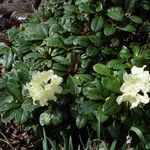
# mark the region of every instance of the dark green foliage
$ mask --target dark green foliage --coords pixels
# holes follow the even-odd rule
[[[149,37],[150,25],[149,18],[150,2],[147,0],[126,0],[122,1],[112,0],[110,1],[106,0],[102,1],[96,0],[64,0],[60,1],[52,1],[45,5],[43,10],[35,12],[28,23],[19,28],[11,28],[7,33],[9,39],[12,43],[12,46],[8,46],[3,43],[0,44],[0,63],[6,70],[3,76],[0,80],[0,87],[2,91],[0,99],[0,104],[6,107],[0,108],[0,112],[4,112],[3,119],[6,123],[15,118],[17,122],[30,126],[34,125],[39,126],[39,115],[45,111],[51,114],[52,120],[48,127],[54,129],[57,133],[51,133],[52,139],[55,134],[58,136],[60,131],[71,134],[71,130],[76,129],[79,134],[80,132],[76,127],[83,130],[89,128],[91,131],[91,137],[100,139],[108,143],[107,147],[113,149],[120,149],[124,150],[127,147],[126,142],[126,136],[131,134],[132,138],[138,139],[132,145],[137,149],[149,149],[149,143],[150,137],[149,128],[150,118],[148,117],[149,109],[149,104],[140,108],[134,108],[140,110],[141,115],[136,115],[137,119],[135,121],[135,112],[129,109],[126,103],[119,106],[115,99],[120,95],[120,87],[122,84],[124,73],[130,71],[132,66],[142,67],[143,65],[147,65],[147,70],[150,70],[150,52]],[[63,77],[63,91],[59,96],[57,102],[50,102],[48,106],[42,107],[38,105],[33,105],[32,101],[27,90],[25,89],[25,85],[30,81],[32,73],[37,70],[40,71],[48,70],[51,69],[58,75]],[[73,145],[77,146],[80,142]],[[94,135],[97,131],[97,137]],[[50,141],[51,145],[54,143]],[[46,142],[44,139],[43,144]]]

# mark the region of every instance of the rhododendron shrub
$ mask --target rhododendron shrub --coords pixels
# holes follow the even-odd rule
[[[43,127],[45,128],[46,134],[50,139],[55,140],[58,145],[63,145],[63,137],[67,143],[72,140],[75,150],[85,145],[87,140],[92,142],[88,145],[92,146],[93,138],[101,142],[101,148],[114,149],[121,150],[134,148],[141,150],[150,149],[150,126],[149,128],[150,120],[150,102],[150,75],[149,71],[150,67],[150,58],[149,31],[150,27],[149,18],[149,0],[143,0],[139,1],[131,0],[120,1],[112,0],[109,1],[105,0],[53,0],[47,2],[43,9],[35,12],[27,24],[23,24],[18,28],[14,27],[7,31],[8,40],[12,44],[0,43],[0,64],[5,69],[0,80],[0,110],[3,122],[7,123],[13,120],[21,124],[23,129],[32,129],[39,134]]]

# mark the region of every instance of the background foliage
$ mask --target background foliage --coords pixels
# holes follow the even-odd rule
[[[130,71],[132,66],[142,67],[143,65],[147,65],[147,70],[150,70],[150,52],[149,37],[150,25],[149,21],[150,3],[148,0],[124,0],[120,1],[114,0],[60,0],[48,2],[41,11],[36,11],[32,16],[29,22],[25,24],[21,24],[19,28],[13,27],[7,31],[8,38],[11,44],[0,43],[0,63],[5,70],[0,81],[0,112],[3,113],[3,120],[5,123],[9,122],[13,119],[20,123],[25,130],[32,128],[36,131],[42,131],[39,122],[39,118],[40,114],[46,111],[51,117],[50,122],[45,127],[47,136],[59,143],[63,140],[59,136],[60,132],[69,139],[69,136],[72,136],[73,145],[76,147],[83,142],[84,143],[88,138],[92,139],[96,138],[106,142],[108,149],[126,149],[132,147],[136,149],[150,149],[150,132],[149,104],[141,107],[130,110],[128,105],[124,103],[120,105],[116,104],[116,99],[120,92],[119,90],[122,83],[122,78],[124,73]],[[58,96],[57,102],[50,102],[49,106],[41,107],[38,105],[34,105],[25,87],[26,84],[30,81],[32,73],[37,70],[42,71],[52,69],[58,75],[63,77],[63,93]],[[126,139],[127,135],[133,136],[131,145],[126,144]],[[85,141],[79,140],[79,134]]]

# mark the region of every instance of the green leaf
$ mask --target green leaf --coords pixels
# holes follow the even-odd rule
[[[60,124],[62,121],[62,114],[58,112],[54,112],[56,113],[51,114],[50,118],[52,125],[56,126]]]
[[[141,18],[138,16],[129,16],[129,19],[136,23],[141,24],[143,22]]]
[[[98,48],[97,48],[93,46],[89,46],[88,48],[87,46],[86,53],[87,55],[92,57],[93,56],[97,55],[99,52]]]
[[[78,7],[80,11],[81,12],[90,13],[94,13],[94,7],[91,7],[91,4],[88,2],[87,2],[84,0],[85,2],[80,4]]]
[[[30,99],[25,101],[24,102],[21,107],[22,107],[23,111],[26,112],[30,112],[34,111],[34,109],[38,107],[38,105],[34,105],[33,102],[34,101],[31,101]]]
[[[117,54],[114,50],[113,48],[106,46],[102,48],[102,53],[106,55],[107,56],[108,54],[108,56],[112,55],[113,56]]]
[[[82,81],[87,82],[91,82],[95,79],[94,78],[92,75],[88,74],[76,74],[75,76],[76,78],[81,80]]]
[[[49,142],[52,147],[52,150],[57,150],[55,144],[51,139],[47,137],[47,138]]]
[[[9,80],[9,82],[7,84],[7,88],[9,93],[13,96],[15,100],[22,101],[22,97],[21,92],[18,85],[15,80]]]
[[[96,82],[87,83],[85,87],[83,87],[82,91],[84,95],[85,96],[90,99],[97,100],[103,99],[103,87],[100,82],[99,84],[98,81]]]
[[[128,67],[126,63],[125,65],[122,60],[115,59],[117,60],[112,60],[107,63],[107,67],[117,70],[123,69]]]
[[[70,35],[68,38],[64,39],[64,41],[65,45],[69,45],[69,46],[73,45],[73,41],[75,38],[75,36],[74,35]]]
[[[57,32],[62,31],[62,28],[58,21],[54,20],[56,18],[52,19],[54,18],[49,18],[46,22],[48,26],[50,31],[54,33],[59,33]]]
[[[52,69],[54,70],[61,71],[67,71],[67,69],[65,65],[62,65],[58,63],[53,63]]]
[[[139,128],[132,126],[130,130],[136,133],[139,138],[144,145],[146,144],[146,142],[144,136],[142,132]]]
[[[120,51],[119,55],[124,61],[128,62],[129,60],[132,56],[129,52],[129,49],[127,47],[123,46],[121,51]]]
[[[17,111],[21,108],[18,108],[14,109],[16,108],[12,108],[8,110],[4,113],[3,117],[3,121],[6,123],[9,122],[16,117],[16,115]]]
[[[108,67],[102,64],[95,64],[93,67],[94,71],[101,75],[108,76],[112,75],[111,74],[111,72]]]
[[[80,5],[80,4],[89,2],[89,0],[76,0],[75,3],[76,5]]]
[[[43,135],[44,137],[42,141],[43,150],[48,150],[48,144],[46,134],[44,127],[43,128]]]
[[[104,123],[108,118],[108,116],[104,115],[102,111],[102,107],[100,105],[98,109],[97,110],[96,112],[95,110],[95,114],[98,122],[97,123],[97,138],[100,139],[101,135],[100,137],[101,133],[101,123]]]
[[[92,35],[88,36],[90,40],[92,43],[93,44],[95,44],[93,45],[99,48],[102,46],[102,36],[101,32],[98,32],[94,35]]]
[[[7,33],[9,41],[12,41],[16,40],[18,35],[19,29],[15,27],[10,28],[12,29],[7,30]]]
[[[39,52],[32,52],[30,53],[29,53],[24,56],[24,60],[26,61],[30,59],[39,59],[43,57]],[[38,48],[38,50],[39,50],[39,49]]]
[[[138,56],[141,50],[140,46],[136,44],[130,44],[130,46],[129,46],[132,50],[135,56]]]
[[[16,74],[18,78],[21,83],[26,84],[27,81],[28,83],[29,79],[29,69],[26,64],[20,61],[15,61],[13,65],[14,69],[16,70]]]
[[[81,83],[80,80],[79,80],[76,78],[72,76],[69,76],[67,81],[67,85],[68,84],[70,88],[70,92],[74,95],[79,94],[81,91],[81,86],[80,88]]]
[[[146,48],[143,50],[142,51],[141,57],[142,55],[142,57],[146,57],[149,58],[150,56],[150,49],[148,47]]]
[[[110,96],[108,100],[107,100],[103,106],[103,113],[106,115],[110,116],[111,115],[115,115],[116,114],[121,110],[122,106],[117,104],[116,99],[116,97],[114,96]]]
[[[4,88],[7,84],[7,83],[8,82],[3,79],[1,79],[0,82],[0,89]]]
[[[90,66],[91,60],[92,59],[84,59],[82,60],[81,61],[81,67],[85,69],[88,68],[89,64]]]
[[[119,26],[119,29],[127,32],[135,32],[136,30],[136,29],[133,25],[129,24],[127,26],[120,28]]]
[[[148,59],[144,57],[133,57],[135,58],[131,59],[132,64],[135,66],[142,67],[144,65],[148,65],[150,61],[150,59]]]
[[[86,36],[80,36],[76,38],[73,40],[74,45],[79,45],[85,47],[89,46],[90,42],[89,38]]]
[[[108,119],[108,116],[105,115],[102,109],[102,106],[99,106],[98,110],[97,108],[96,116],[99,121],[100,118],[100,122],[103,123]]]
[[[71,135],[69,138],[69,150],[73,150],[73,143]]]
[[[102,80],[102,85],[107,89],[113,92],[119,93],[120,88],[121,84],[120,81],[115,77],[111,76],[109,77],[103,77]]]
[[[10,51],[6,52],[3,56],[3,58],[0,63],[1,63],[6,70],[9,70],[13,62],[13,56],[14,58],[12,51]]]
[[[100,31],[102,29],[104,21],[102,17],[100,16],[96,16],[93,20],[91,24],[91,29],[95,32]]]
[[[17,109],[16,112],[15,119],[17,123],[21,123],[22,119],[23,109],[21,108]]]
[[[87,122],[87,117],[82,115],[78,115],[76,119],[76,124],[79,129],[84,127]]]
[[[80,34],[82,31],[81,25],[80,27],[79,24],[75,24],[74,22],[74,24],[70,22],[68,22],[68,18],[66,22],[63,26],[63,28],[69,32],[73,33],[74,34]]]
[[[14,100],[12,96],[5,96],[7,95],[2,96],[1,92],[0,94],[1,95],[0,102],[0,112],[3,112],[9,109],[10,109],[11,105],[9,108],[8,103],[9,105],[12,101],[13,103],[13,99]]]
[[[110,150],[115,150],[115,146],[116,148],[117,141],[113,141],[111,145]]]
[[[82,103],[80,107],[82,108],[78,111],[82,114],[83,114],[87,115],[93,113],[94,113],[94,110],[95,112],[98,108],[100,104],[95,102],[96,101],[86,101]]]
[[[41,23],[39,24],[35,23],[32,23],[28,24],[28,25],[23,32],[22,35],[25,40],[32,40],[30,41],[35,40],[44,40],[46,37],[48,33],[48,28],[47,24]]]
[[[46,41],[48,46],[53,47],[64,48],[62,40],[58,37],[52,37],[52,36],[46,39]]]
[[[61,55],[53,57],[53,61],[54,60],[60,64],[65,65],[69,65],[70,62],[69,59],[70,58],[64,57]]]
[[[107,15],[111,18],[117,21],[122,21],[123,19],[123,15],[124,17],[123,11],[121,7],[112,7],[107,10]]]
[[[5,52],[10,51],[10,47],[8,47],[5,43],[1,42],[0,43],[0,50],[1,48],[0,54],[4,53]]]
[[[103,6],[101,2],[99,2],[96,8],[96,12],[100,12],[103,8]]]
[[[104,34],[107,36],[109,36],[113,34],[113,32],[114,34],[116,30],[112,25],[108,25],[106,26],[105,26],[104,30]]]

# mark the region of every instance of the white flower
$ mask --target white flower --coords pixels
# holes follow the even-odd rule
[[[32,79],[27,86],[28,88],[29,93],[33,100],[33,101],[35,105],[35,101],[39,101],[40,105],[43,106],[48,104],[47,102],[51,100],[57,100],[57,97],[55,95],[56,93],[59,94],[62,92],[62,87],[59,85],[62,83],[63,79],[60,77],[54,74],[55,73],[51,70],[47,71],[39,72],[39,71],[32,75]]]
[[[124,101],[129,102],[130,102],[131,106],[130,108],[132,109],[133,108],[138,106],[140,102],[141,103],[145,104],[149,103],[149,99],[150,100],[148,96],[148,94],[144,94],[144,96],[140,95],[141,94],[137,94],[134,96],[133,97],[132,93],[124,93],[124,94],[118,97],[117,100],[116,100],[119,105]]]
[[[148,92],[149,92],[150,86],[150,75],[148,71],[144,71],[144,69],[146,66],[141,67],[143,68],[139,68],[135,66],[131,69],[131,74],[125,74],[123,78],[125,83],[121,86],[120,91],[123,92],[130,92],[128,91],[132,92],[133,95],[137,93],[138,92],[140,92],[140,89],[143,93]]]
[[[136,107],[141,103],[145,104],[149,103],[150,98],[149,98],[147,93],[150,92],[150,76],[149,71],[144,71],[144,69],[146,66],[141,67],[143,68],[139,68],[135,66],[131,69],[131,74],[129,74],[125,73],[123,78],[124,82],[120,89],[120,90],[123,94],[117,98],[118,105],[119,103],[120,105],[123,101],[130,102],[131,106],[130,108],[132,108]]]

